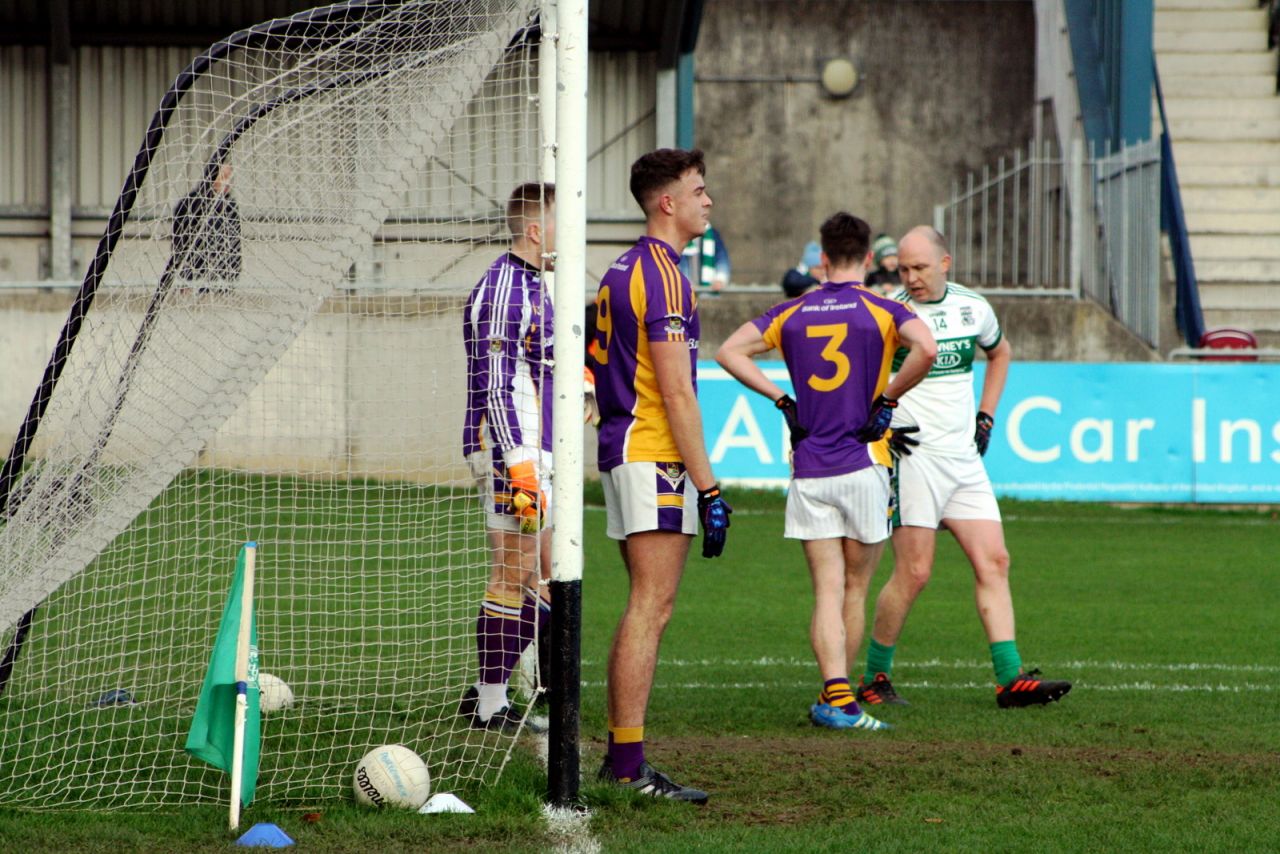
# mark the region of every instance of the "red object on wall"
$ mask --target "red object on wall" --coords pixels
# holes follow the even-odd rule
[[[1251,350],[1257,348],[1257,338],[1250,332],[1236,328],[1222,327],[1206,331],[1200,338],[1199,347],[1203,349],[1226,350]],[[1200,358],[1206,361],[1257,361],[1258,357],[1256,353],[1224,353],[1220,355],[1202,354]]]

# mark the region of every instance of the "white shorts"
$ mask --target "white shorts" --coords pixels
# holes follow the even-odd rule
[[[891,494],[887,469],[878,464],[857,471],[829,477],[792,479],[788,493],[783,537],[802,540],[815,540],[845,538],[873,545],[887,539],[890,532]]]
[[[624,463],[601,475],[607,511],[607,536],[616,540],[624,540],[631,534],[652,531],[667,531],[692,535],[697,534],[697,491],[688,477],[683,463],[651,462]]]
[[[476,480],[486,518],[486,525],[490,530],[519,531],[519,521],[510,502],[510,486],[506,476],[506,469],[500,449],[476,451],[467,457],[467,461]],[[539,450],[536,465],[537,476],[546,501],[544,512],[545,527],[551,527],[553,519],[552,512],[552,491],[549,479],[552,468],[552,454]]]
[[[894,475],[894,488],[896,503],[895,528],[902,525],[935,528],[945,519],[1001,521],[1000,510],[982,459],[975,453],[970,457],[956,458],[925,454],[918,450],[913,454],[898,459]]]

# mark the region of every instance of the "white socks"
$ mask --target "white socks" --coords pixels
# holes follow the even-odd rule
[[[491,685],[477,684],[478,698],[477,715],[481,721],[487,721],[492,715],[508,705],[507,684],[495,684]]]

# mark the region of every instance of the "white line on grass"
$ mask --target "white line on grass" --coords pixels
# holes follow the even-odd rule
[[[548,837],[556,854],[599,854],[602,850],[600,843],[590,832],[590,815],[587,811],[569,808],[563,808],[545,804],[543,810]],[[531,644],[522,656],[512,676],[512,683],[518,695],[527,703],[532,703],[537,695],[537,667],[536,644]],[[544,728],[542,733],[534,733],[529,727],[524,730],[526,737],[532,741],[536,758],[545,770],[549,765],[549,722],[545,716],[530,714],[529,719],[537,721]]]
[[[1074,688],[1091,691],[1116,691],[1195,692],[1226,693],[1271,692],[1277,689],[1271,684],[1244,683],[1240,684],[1163,684],[1146,681],[1111,684],[1103,684],[1078,681],[1073,683]],[[902,682],[904,687],[952,690],[976,688],[991,690],[994,684],[990,682],[938,683],[925,680],[918,682]]]
[[[1156,671],[1179,672],[1186,671],[1268,673],[1280,672],[1280,665],[1211,663],[1207,662],[1184,662],[1164,663],[1082,660],[1071,660],[1055,663],[1042,663],[1045,669],[1103,670],[1108,671]],[[814,663],[811,657],[761,657],[752,659],[661,659],[661,667],[726,667],[743,669],[758,667],[812,667]],[[989,661],[956,659],[948,660],[934,658],[920,661],[900,660],[894,663],[899,671],[908,668],[976,669],[985,670],[991,666]],[[585,666],[597,666],[604,662],[584,658],[581,663]]]
[[[1082,690],[1105,691],[1201,692],[1222,693],[1269,692],[1276,691],[1275,685],[1254,683],[1232,684],[1162,684],[1144,681],[1113,684],[1094,683],[1076,681],[1073,686]],[[756,682],[664,682],[660,680],[654,686],[659,690],[756,689],[793,689],[811,686],[811,680],[760,681]],[[978,689],[993,690],[993,682],[988,681],[946,682],[900,680],[894,679],[894,686],[913,689],[920,688],[947,690]],[[603,688],[606,684],[601,681],[585,681],[582,687]]]
[[[1125,525],[1145,524],[1162,526],[1185,525],[1190,521],[1210,523],[1216,526],[1233,527],[1280,526],[1280,522],[1260,514],[1257,518],[1229,516],[1216,517],[1207,513],[1198,515],[1192,514],[1174,517],[1131,517],[1119,516],[1092,518],[1088,520],[1088,525]],[[1007,514],[1003,517],[1005,522],[1058,525],[1065,523],[1077,524],[1079,517],[1069,516]],[[782,508],[773,509],[735,508],[734,516],[782,516]],[[605,512],[604,505],[584,505],[584,512]]]
[[[544,806],[543,811],[548,830],[548,834],[555,844],[554,850],[560,854],[598,854],[603,850],[599,842],[590,832],[590,813],[571,808],[555,807],[548,804]]]
[[[590,811],[571,808],[558,807],[544,803],[543,814],[549,839],[554,844],[552,850],[560,854],[600,854],[602,848],[598,840],[590,832]],[[547,732],[535,733],[525,730],[534,743],[536,757],[545,770],[549,764],[549,736]]]
[[[783,512],[782,508],[776,509],[761,509],[745,508],[740,510],[735,508],[733,512],[734,517],[749,516],[774,516],[781,519]],[[605,507],[601,505],[584,505],[584,512],[597,512],[601,513],[605,512]]]
[[[1216,517],[1207,513],[1191,514],[1175,517],[1126,517],[1122,516],[1093,518],[1088,519],[1088,525],[1120,525],[1131,526],[1139,524],[1167,526],[1172,525],[1184,525],[1191,521],[1222,526],[1250,527],[1267,525],[1274,526],[1280,525],[1276,520],[1261,515],[1257,518],[1225,517]],[[1064,516],[1004,514],[1004,522],[1014,521],[1024,523],[1045,524],[1080,523],[1077,517]]]

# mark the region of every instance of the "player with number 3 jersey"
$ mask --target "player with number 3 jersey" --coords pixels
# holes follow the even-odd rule
[[[793,478],[788,492],[784,536],[802,541],[814,588],[814,607],[809,633],[824,686],[809,715],[813,725],[844,730],[883,730],[889,726],[860,709],[849,680],[849,666],[862,642],[866,592],[889,533],[890,493],[884,458],[874,459],[869,444],[880,448],[898,399],[928,373],[936,352],[932,336],[910,308],[862,287],[869,258],[870,229],[865,221],[841,211],[821,225],[822,263],[829,279],[817,289],[776,306],[737,330],[716,355],[723,368],[750,388],[774,401],[786,421],[793,447]],[[774,349],[782,352],[794,390],[794,400],[768,378],[752,358]],[[900,371],[890,380],[893,355],[901,347],[906,353]]]

